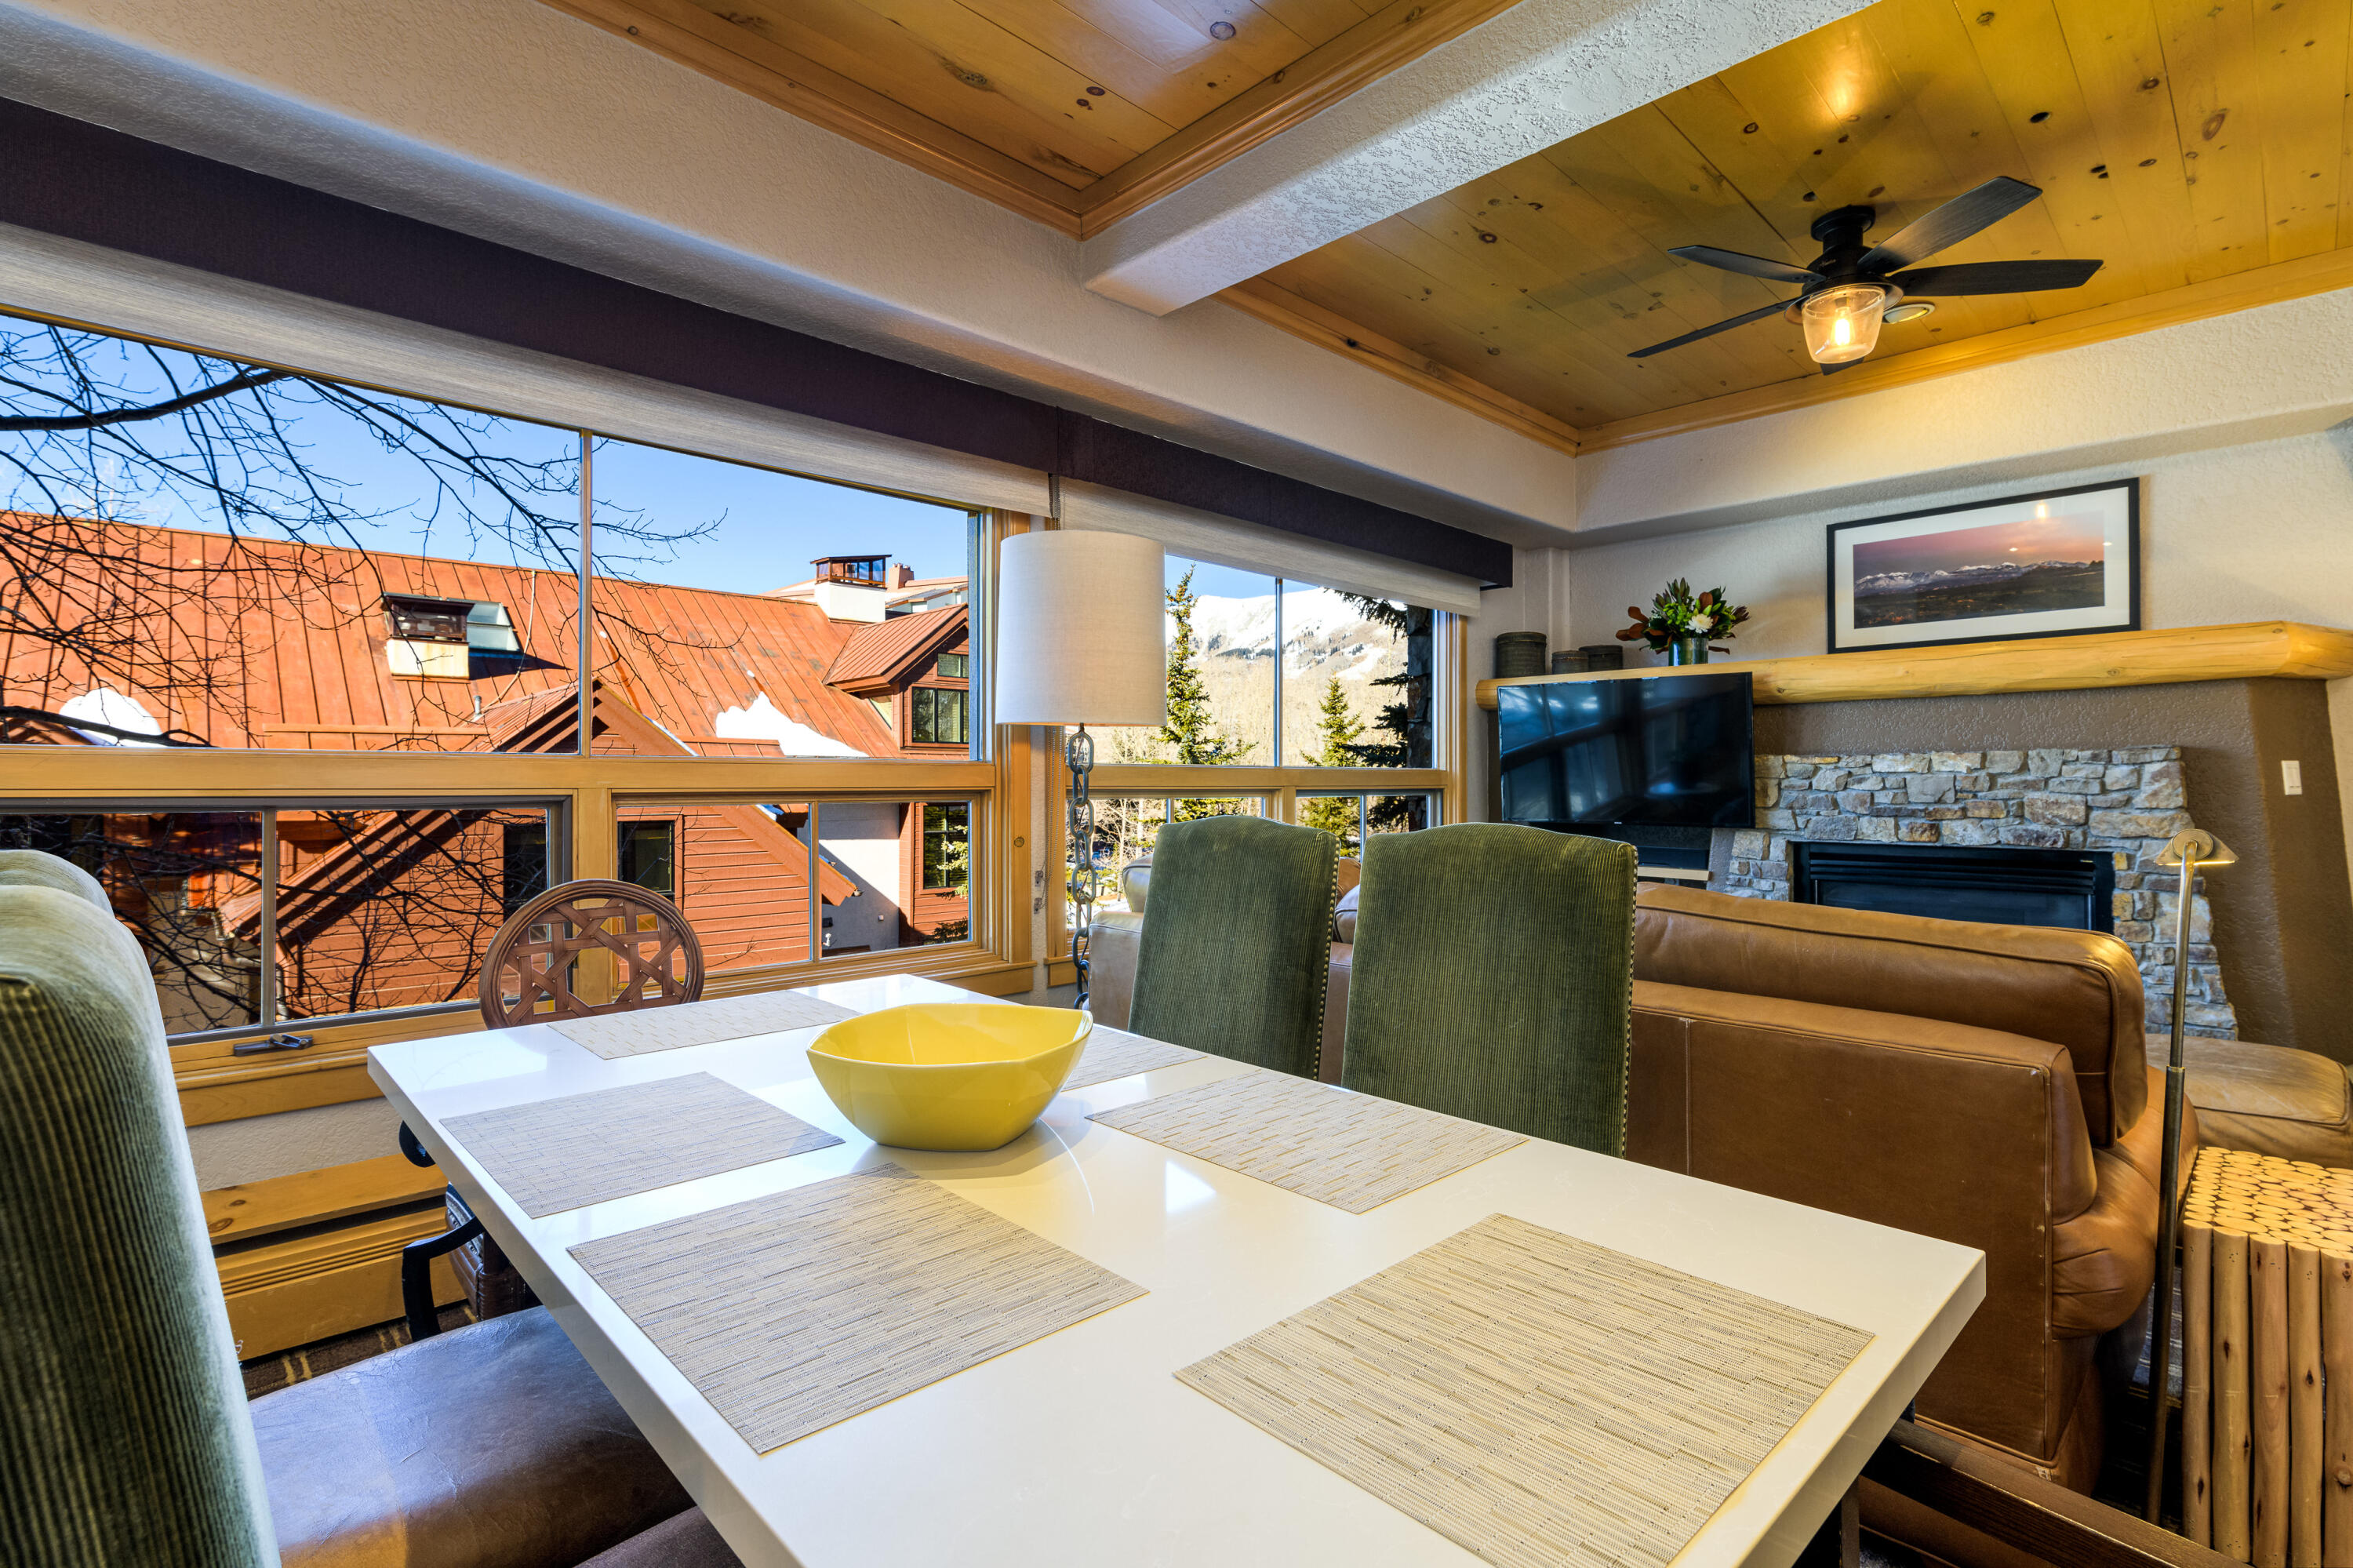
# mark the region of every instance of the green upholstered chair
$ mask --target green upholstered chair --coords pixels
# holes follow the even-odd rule
[[[7,1377],[0,1400],[0,1563],[118,1568],[567,1568],[680,1514],[690,1499],[543,1308],[471,1327],[295,1384],[248,1404],[180,1118],[153,984],[141,950],[90,877],[35,852],[0,852],[0,1364]],[[705,1562],[732,1563],[705,1527],[691,1520],[659,1540],[691,1539]]]
[[[1310,1078],[1318,1075],[1338,857],[1338,841],[1319,831],[1250,817],[1221,816],[1171,825],[1157,835],[1127,1027],[1136,1033]]]
[[[1360,885],[1342,1080],[1348,1088],[1611,1155],[1623,1156],[1631,1012],[1635,852],[1625,844],[1512,825],[1468,823],[1370,840]]]
[[[167,1564],[225,1568],[277,1563],[255,1436],[172,1082],[156,994],[140,948],[87,876],[64,862],[15,851],[0,865],[0,1340],[9,1389],[0,1399],[0,1462],[9,1499],[0,1510],[0,1562],[50,1564]]]

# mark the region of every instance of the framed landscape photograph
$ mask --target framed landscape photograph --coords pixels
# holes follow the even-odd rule
[[[1832,652],[2137,630],[2140,622],[2137,478],[1947,508],[1831,524],[1828,531],[1829,651]]]

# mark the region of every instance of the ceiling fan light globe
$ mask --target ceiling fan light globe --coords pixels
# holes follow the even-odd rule
[[[1889,290],[1872,284],[1845,284],[1823,290],[1804,299],[1799,314],[1809,353],[1816,362],[1827,365],[1848,363],[1866,356],[1875,348]]]

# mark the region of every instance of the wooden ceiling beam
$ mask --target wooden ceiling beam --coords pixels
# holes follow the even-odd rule
[[[1394,0],[1388,5],[1081,191],[1078,203],[1085,236],[1098,235],[1113,224],[1289,129],[1514,5],[1518,0]]]

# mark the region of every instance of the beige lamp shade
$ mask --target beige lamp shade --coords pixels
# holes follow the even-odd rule
[[[997,721],[1004,724],[1126,726],[1162,725],[1167,717],[1163,549],[1156,541],[1104,531],[1033,531],[1005,539],[1000,546],[996,670]]]

